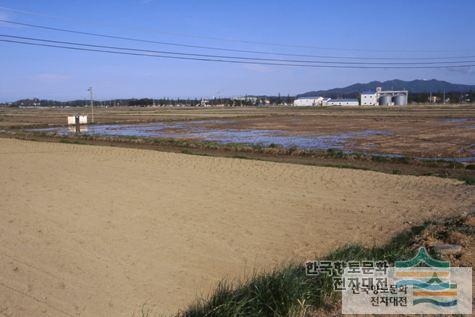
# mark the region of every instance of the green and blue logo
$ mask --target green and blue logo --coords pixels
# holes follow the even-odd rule
[[[451,268],[449,261],[442,261],[432,258],[424,247],[421,247],[415,257],[406,261],[396,261],[394,277],[397,282],[396,287],[407,287],[412,289],[413,305],[427,303],[439,307],[452,307],[457,305],[457,284],[450,281]]]

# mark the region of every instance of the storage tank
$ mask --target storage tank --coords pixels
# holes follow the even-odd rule
[[[387,106],[392,104],[392,96],[390,95],[384,95],[380,97],[380,105],[383,106]]]
[[[398,106],[403,106],[407,105],[407,96],[405,95],[398,95],[396,96],[395,96],[394,100],[394,104]]]

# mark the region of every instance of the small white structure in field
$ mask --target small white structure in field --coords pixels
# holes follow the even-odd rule
[[[293,105],[296,106],[321,106],[324,101],[324,98],[322,97],[303,97],[295,99]]]
[[[76,117],[79,117],[79,124],[87,124],[87,115],[78,115],[76,116],[69,116],[67,117],[68,125],[75,125],[76,123]]]
[[[325,105],[330,106],[359,106],[359,101],[356,99],[329,99],[325,104]]]

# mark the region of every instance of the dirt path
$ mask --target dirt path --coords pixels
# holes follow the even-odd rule
[[[398,176],[373,172],[222,158],[215,158],[132,149],[0,139],[0,312],[7,316],[132,316],[144,303],[156,313],[171,313],[193,301],[197,295],[208,292],[222,277],[233,278],[292,259],[314,257],[340,245],[351,242],[381,243],[395,232],[424,219],[467,211],[475,202],[475,188],[454,180],[429,177]]]

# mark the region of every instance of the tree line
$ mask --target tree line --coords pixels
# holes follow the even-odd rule
[[[229,107],[252,106],[279,105],[291,105],[296,97],[277,95],[279,96],[248,96],[236,98],[212,98],[208,99],[188,98],[145,98],[117,99],[94,101],[95,106],[114,107],[122,106],[139,107],[146,107],[155,106],[159,107],[170,106],[202,107],[209,106],[222,106]],[[430,93],[409,93],[408,102],[417,104],[432,103],[444,103],[444,95],[446,103],[454,104],[475,102],[475,91],[465,93],[455,92],[439,92]],[[90,100],[84,99],[80,100],[62,101],[32,98],[34,99],[22,99],[9,103],[0,103],[1,106],[22,107],[82,107],[90,105]],[[333,99],[340,98],[359,98],[359,94],[355,93],[341,95],[332,95],[326,96]]]

